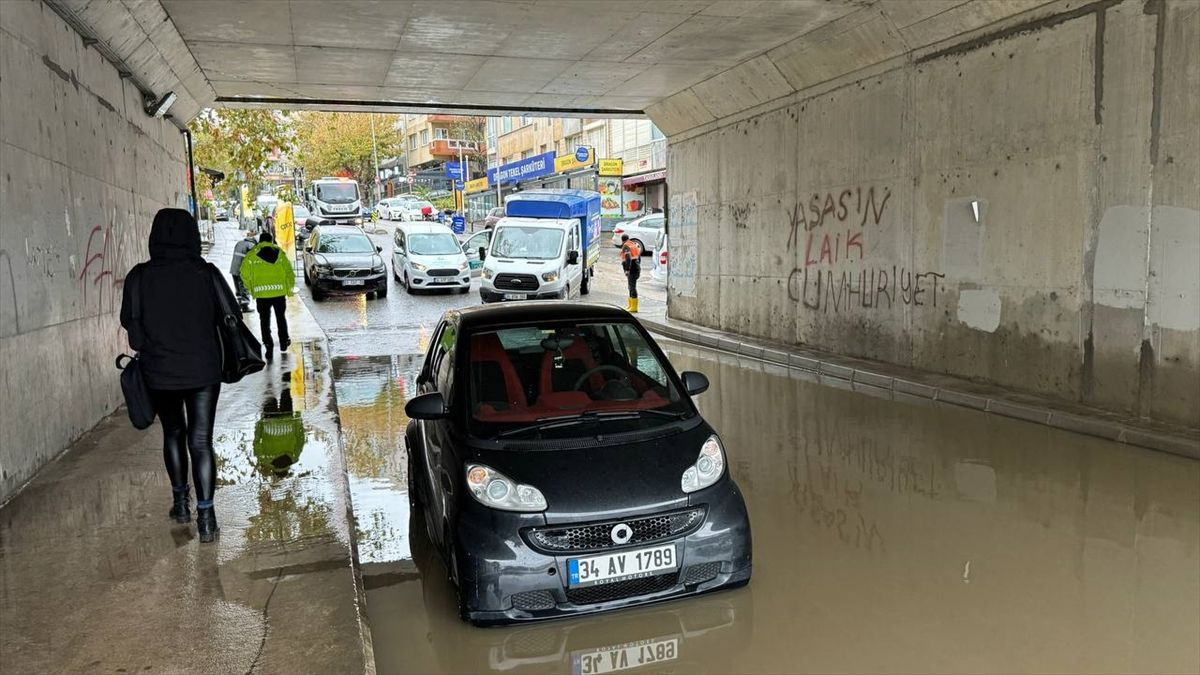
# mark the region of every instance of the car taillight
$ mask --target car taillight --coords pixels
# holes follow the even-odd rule
[[[660,265],[667,265],[667,253],[668,252],[664,251],[660,253],[659,260]]]
[[[624,232],[623,228],[615,228],[614,231],[615,234],[623,234]]]

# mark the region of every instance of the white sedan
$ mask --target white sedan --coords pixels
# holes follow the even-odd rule
[[[638,243],[644,254],[652,253],[656,244],[659,236],[663,231],[665,224],[665,216],[661,213],[652,213],[627,222],[617,224],[613,231],[612,245],[619,248],[622,243],[621,239],[622,235],[628,234],[630,239]]]
[[[408,199],[401,197],[392,197],[381,200],[377,206],[380,219],[389,221],[402,219]]]

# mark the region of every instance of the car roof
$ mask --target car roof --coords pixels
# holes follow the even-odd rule
[[[545,301],[529,301],[531,302],[499,303],[451,310],[446,313],[446,319],[457,322],[461,330],[468,332],[513,323],[532,323],[544,321],[574,321],[578,322],[615,320],[627,321],[632,318],[629,313],[615,306],[595,304]]]
[[[408,222],[398,224],[396,229],[402,230],[407,234],[440,234],[445,233],[453,235],[452,229],[444,225],[436,223],[420,222]]]

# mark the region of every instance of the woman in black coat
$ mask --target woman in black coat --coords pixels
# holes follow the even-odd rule
[[[197,529],[201,542],[212,542],[219,531],[213,505],[216,471],[212,439],[221,379],[221,355],[216,329],[218,314],[217,292],[226,293],[230,303],[236,302],[224,281],[216,276],[215,269],[202,258],[198,225],[189,211],[167,207],[156,213],[149,238],[150,262],[138,264],[126,275],[120,319],[129,335],[130,346],[139,351],[142,372],[164,432],[164,457],[173,492],[173,505],[168,515],[183,524],[190,521],[188,477],[189,457],[196,491]],[[132,294],[140,294],[140,319],[135,321]]]

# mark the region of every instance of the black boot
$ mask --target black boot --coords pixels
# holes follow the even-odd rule
[[[169,516],[178,523],[185,524],[190,522],[191,518],[191,513],[189,504],[188,487],[186,486],[180,488],[173,488],[173,505],[169,512]]]
[[[205,543],[214,542],[219,532],[214,508],[197,508],[197,531],[199,536],[200,542]]]

